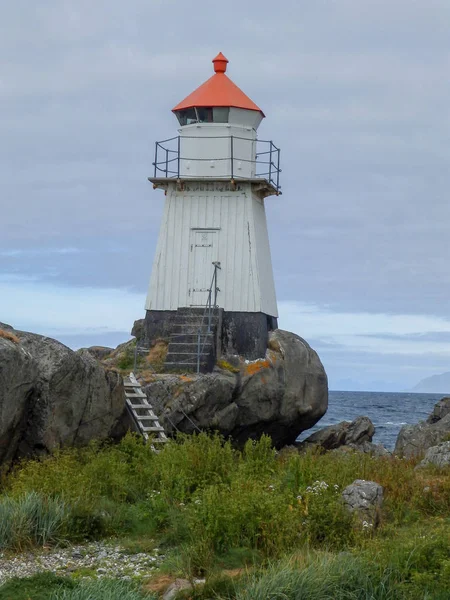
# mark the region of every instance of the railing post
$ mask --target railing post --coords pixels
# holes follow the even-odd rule
[[[279,190],[279,185],[280,167],[280,150],[278,147],[277,156],[277,193]]]
[[[198,330],[198,334],[197,345],[198,345],[197,352],[197,373],[201,372],[200,371],[200,356],[201,332],[201,326]]]
[[[180,136],[178,136],[178,162],[177,160],[178,166],[178,180],[180,177]]]
[[[154,171],[154,177],[158,176],[157,175],[158,154],[158,150],[159,142],[156,142],[155,147],[155,154]]]
[[[169,152],[167,148],[166,149],[166,168],[165,170],[166,174],[166,179],[168,176],[168,158]]]
[[[270,141],[270,146],[269,163],[269,183],[271,182],[272,166],[272,141]]]
[[[217,265],[214,265],[214,307],[216,307],[217,301]]]
[[[234,179],[234,147],[233,136],[230,136],[231,148],[231,179]]]

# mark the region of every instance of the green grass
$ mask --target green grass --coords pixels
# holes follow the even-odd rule
[[[72,590],[76,584],[68,578],[59,577],[51,573],[41,573],[31,577],[25,578],[15,578],[8,581],[0,587],[0,600],[49,600],[54,592],[61,592],[65,590]]]
[[[85,581],[81,582],[75,587],[71,589],[65,589],[54,592],[52,596],[48,600],[144,600],[142,599],[152,600],[155,596],[147,594],[140,590],[136,584],[117,580],[102,579],[95,581]]]
[[[337,581],[346,568],[367,596],[348,595],[341,598],[409,598],[414,599],[439,598],[450,585],[449,525],[450,503],[450,470],[414,469],[417,462],[392,458],[375,458],[359,453],[346,454],[286,451],[276,454],[266,436],[257,442],[248,442],[241,452],[218,436],[202,434],[197,436],[181,436],[156,454],[137,437],[128,434],[118,445],[91,444],[88,448],[58,451],[52,457],[25,461],[3,480],[4,496],[0,497],[0,547],[20,549],[27,546],[114,536],[131,551],[159,546],[168,557],[164,571],[187,577],[202,576],[217,580],[217,593],[226,588],[228,594],[244,594],[244,590],[236,587],[230,592],[230,582],[219,574],[225,568],[263,568],[281,559],[284,573],[289,566],[283,556],[302,555],[301,569],[304,579],[297,581],[296,586],[306,586],[315,569]],[[380,528],[376,531],[365,531],[342,509],[341,490],[356,479],[375,480],[383,486],[385,495]],[[252,590],[271,583],[263,577],[276,577],[275,572],[270,567],[252,576]],[[398,596],[378,595],[383,585],[390,594],[393,585]]]
[[[21,494],[17,499],[7,496],[0,497],[0,550],[21,550],[34,545],[44,545],[50,542],[55,542],[60,540],[64,529],[69,519],[69,511],[65,503],[56,498],[45,498],[34,491]]]
[[[41,573],[31,577],[23,578],[15,578],[0,586],[0,600],[145,600],[152,600],[155,596],[144,593],[135,583],[107,579],[77,582],[65,577],[58,577],[51,573]]]

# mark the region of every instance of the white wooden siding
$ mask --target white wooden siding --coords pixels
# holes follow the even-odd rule
[[[227,311],[262,312],[277,317],[277,310],[264,205],[251,193],[251,184],[242,184],[242,191],[211,191],[177,192],[175,182],[170,184],[167,194],[165,208],[155,256],[146,305],[146,310],[173,310],[193,304],[188,290],[193,287],[189,279],[193,268],[192,231],[197,230],[214,231],[214,260],[220,261],[221,269],[218,273],[218,286],[220,290],[216,301]],[[210,282],[213,272],[213,265],[205,263],[204,281]]]

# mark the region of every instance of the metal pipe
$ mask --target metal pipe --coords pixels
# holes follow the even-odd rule
[[[180,176],[180,136],[178,136],[178,157],[177,155],[178,161],[178,180]]]
[[[198,331],[198,337],[197,344],[198,342],[197,359],[197,375],[200,371],[200,348],[201,332],[201,328],[199,328]]]

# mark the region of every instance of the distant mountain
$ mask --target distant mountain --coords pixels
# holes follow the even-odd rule
[[[420,381],[416,386],[412,388],[411,392],[430,393],[435,393],[450,394],[450,372],[446,372],[444,373],[428,377]]]

